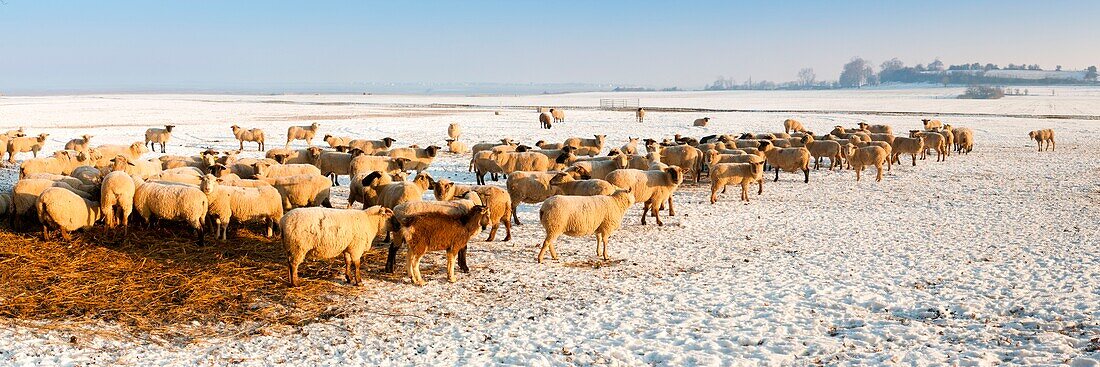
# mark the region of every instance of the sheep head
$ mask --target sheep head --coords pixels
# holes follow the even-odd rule
[[[391,147],[393,143],[397,141],[396,139],[390,137],[386,137],[381,140],[386,148],[390,148]]]

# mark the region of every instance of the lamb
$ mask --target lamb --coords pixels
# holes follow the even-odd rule
[[[585,196],[608,195],[612,194],[619,188],[602,179],[592,179],[578,180],[574,179],[572,175],[566,172],[561,172],[551,179],[550,183],[555,189],[555,195]]]
[[[396,254],[404,242],[404,238],[401,234],[401,221],[408,217],[426,213],[435,213],[459,216],[467,214],[474,206],[481,205],[476,193],[468,192],[467,196],[473,199],[459,198],[448,201],[422,201],[402,203],[393,208],[394,215],[391,220],[389,232],[387,236],[392,239],[389,246],[385,272],[393,274],[396,263]],[[464,272],[470,272],[466,262],[466,249],[464,248],[458,251],[458,266]]]
[[[290,126],[287,131],[287,139],[285,147],[289,148],[290,143],[296,140],[305,140],[308,146],[312,147],[312,140],[315,136],[319,128],[319,124],[315,122],[308,126]]]
[[[424,285],[425,281],[420,274],[419,267],[420,260],[427,251],[447,250],[447,267],[448,281],[453,282],[457,281],[454,270],[456,259],[460,251],[464,249],[470,239],[480,229],[480,224],[488,220],[488,209],[484,206],[475,206],[466,213],[461,215],[456,215],[430,212],[412,215],[404,218],[400,222],[402,240],[408,244],[408,257],[407,261],[408,273],[413,283],[417,285]]]
[[[6,150],[8,154],[8,163],[15,163],[14,155],[18,153],[28,152],[32,152],[33,157],[37,157],[37,153],[41,150],[44,145],[49,134],[43,133],[37,136],[29,137],[21,137],[11,138],[7,143]]]
[[[836,141],[828,140],[814,141],[812,137],[806,136],[801,139],[814,161],[814,170],[820,169],[821,160],[826,157],[830,159],[829,171],[836,167],[843,168],[841,163],[842,151],[841,145]]]
[[[80,138],[76,138],[71,140],[65,144],[64,148],[65,150],[84,151],[88,151],[90,139],[94,136],[85,134]]]
[[[376,171],[381,171],[385,173],[393,174],[405,171],[410,162],[407,158],[397,158],[360,154],[353,157],[349,165],[350,174],[353,175],[367,174]]]
[[[187,223],[199,233],[197,241],[199,246],[204,246],[204,226],[208,208],[208,201],[206,193],[195,187],[187,185],[146,182],[136,187],[134,198],[134,209],[147,224],[154,218],[183,221]]]
[[[256,220],[263,220],[267,225],[266,237],[271,237],[276,226],[283,215],[283,204],[279,192],[273,187],[264,187],[254,188],[220,185],[214,175],[206,174],[199,185],[201,190],[207,194],[208,202],[208,215],[214,219],[216,226],[215,239],[227,240],[228,225],[233,218],[241,223]]]
[[[134,199],[137,183],[134,178],[122,171],[115,171],[106,175],[102,181],[100,193],[100,210],[104,218],[107,228],[114,228],[121,223],[123,229],[123,237],[128,239],[128,233],[129,217],[133,211]]]
[[[362,152],[354,148],[350,153],[334,152],[323,152],[317,160],[317,166],[323,176],[331,176],[333,186],[339,186],[338,175],[351,175],[351,163],[355,156],[362,154]]]
[[[954,135],[955,149],[958,152],[967,154],[973,150],[974,138],[974,133],[972,129],[963,127],[951,130]]]
[[[449,138],[453,140],[458,140],[461,135],[461,128],[459,124],[455,123],[450,123],[447,130]]]
[[[621,153],[629,155],[634,155],[638,154],[638,146],[639,138],[628,137],[628,142],[622,146],[619,150]]]
[[[945,161],[945,156],[946,148],[944,136],[938,132],[932,131],[926,131],[910,130],[910,137],[913,138],[919,136],[923,137],[924,148],[921,152],[921,160],[926,159],[928,150],[934,150],[937,154],[936,162]]]
[[[494,152],[490,155],[504,174],[509,174],[516,171],[544,171],[548,170],[550,166],[550,162],[546,155],[533,152]]]
[[[521,225],[517,213],[517,208],[519,204],[524,203],[532,204],[541,202],[554,195],[555,189],[550,185],[550,181],[559,173],[554,171],[546,172],[536,172],[518,171],[509,174],[506,184],[506,187],[510,197],[512,218],[516,225]]]
[[[892,151],[893,149],[891,145],[885,142],[879,141],[874,141],[870,142],[858,142],[850,143],[857,148],[861,148],[871,146],[877,146],[883,149],[886,153],[887,157],[892,157]],[[892,166],[893,160],[890,161],[888,165],[888,170],[892,170]],[[845,149],[844,157],[847,158],[847,150]],[[849,168],[851,168],[851,164],[849,161]]]
[[[351,148],[356,149],[356,148],[361,150],[366,154],[371,154],[371,155],[386,151],[391,148],[393,143],[398,140],[388,137],[378,140],[370,140],[358,139],[350,141],[347,145]]]
[[[596,234],[596,254],[604,260],[610,260],[607,251],[607,242],[610,235],[620,228],[626,211],[635,201],[635,197],[630,188],[618,190],[609,196],[572,196],[560,195],[549,198],[541,205],[539,213],[540,222],[547,233],[536,259],[541,264],[545,254],[548,250],[552,259],[559,260],[558,255],[554,247],[554,241],[563,234],[575,237]]]
[[[316,174],[299,175],[270,178],[258,176],[257,180],[262,181],[276,188],[282,198],[283,209],[286,211],[299,207],[311,207],[318,206],[331,207],[330,197],[331,185],[329,178]]]
[[[700,173],[702,169],[703,160],[702,152],[697,148],[685,145],[680,145],[663,148],[657,147],[650,151],[657,151],[660,155],[661,162],[670,166],[677,166],[681,168],[685,174],[689,174],[694,177],[697,184],[700,180]]]
[[[563,110],[552,108],[548,112],[553,116],[554,122],[564,122],[565,120],[565,115]]]
[[[505,225],[506,235],[502,241],[511,241],[511,223],[512,203],[508,191],[496,186],[479,185],[473,186],[455,184],[445,179],[436,182],[433,186],[433,192],[437,200],[452,200],[457,197],[474,193],[489,210],[489,222],[493,224],[489,231],[489,236],[485,241],[493,241],[501,224]]]
[[[155,145],[160,143],[161,147],[160,153],[165,153],[165,144],[170,139],[172,131],[175,126],[173,125],[165,125],[164,129],[158,128],[150,128],[145,131],[145,143],[150,149],[155,150]]]
[[[683,182],[683,174],[680,167],[670,166],[662,170],[651,170],[621,169],[613,172],[605,179],[610,183],[618,187],[631,190],[634,197],[633,202],[643,203],[641,223],[645,226],[647,213],[651,210],[658,226],[663,226],[663,222],[659,216],[659,210],[663,203],[667,202],[669,206],[669,215],[675,215],[672,199],[673,194]]]
[[[912,158],[912,165],[916,166],[917,155],[924,152],[924,137],[919,135],[915,137],[896,137],[891,145],[891,160],[895,163],[900,163],[899,158],[901,154],[909,154]]]
[[[259,162],[253,165],[255,170],[255,176],[260,177],[275,178],[302,175],[321,175],[321,170],[316,166],[309,164],[294,164],[272,165],[263,162]]]
[[[398,205],[406,202],[421,201],[423,195],[431,186],[432,178],[427,172],[422,172],[416,175],[412,182],[404,181],[394,182],[377,188],[378,196],[378,205],[392,209]],[[370,182],[363,182],[363,186],[370,186]]]
[[[407,147],[409,148],[394,148],[385,154],[395,158],[405,158],[409,160],[404,169],[416,170],[418,173],[427,170],[441,148],[433,145],[425,148]]]
[[[388,231],[389,221],[393,214],[391,209],[375,206],[362,210],[318,208],[301,208],[287,212],[282,218],[280,224],[283,235],[283,244],[288,254],[289,281],[292,286],[299,286],[301,282],[298,275],[298,267],[309,255],[314,258],[327,259],[343,254],[345,261],[345,279],[349,284],[358,285],[362,282],[359,269],[362,255],[369,250],[377,236]]]
[[[923,126],[925,130],[930,130],[939,128],[943,128],[943,124],[939,120],[921,119],[922,123],[923,121]]]
[[[638,108],[636,112],[636,116],[637,120],[638,123],[644,122],[644,119],[646,114],[646,110],[643,108]]]
[[[44,190],[35,203],[36,210],[43,229],[43,239],[50,240],[49,232],[53,229],[59,230],[62,238],[67,241],[71,240],[70,233],[77,230],[90,228],[102,217],[99,203],[83,198],[64,188],[53,187]]]
[[[766,162],[775,169],[775,177],[774,181],[778,181],[780,169],[791,173],[802,169],[804,175],[804,182],[808,183],[809,172],[810,152],[805,148],[776,148],[767,141],[761,141],[759,149],[765,153]]]
[[[142,155],[149,152],[145,145],[141,142],[136,142],[128,146],[118,145],[101,145],[95,148],[106,161],[97,163],[96,166],[107,166],[106,162],[108,162],[117,156],[121,155],[130,161],[136,161],[140,159]]]
[[[446,141],[448,150],[452,153],[459,154],[465,154],[469,152],[469,147],[465,143],[458,141],[454,139],[447,139]]]
[[[709,117],[705,117],[703,118],[697,119],[693,121],[693,126],[698,127],[705,127],[709,122],[710,118]]]
[[[802,123],[794,119],[786,119],[783,123],[785,133],[791,133],[792,131],[797,132],[802,132],[806,131]]]
[[[849,144],[846,148],[848,152],[849,161],[852,167],[856,172],[857,181],[859,181],[861,173],[864,167],[874,165],[877,171],[876,181],[881,182],[883,175],[883,164],[885,160],[888,165],[893,165],[888,159],[888,155],[886,150],[879,146],[869,146],[858,148]]]
[[[326,134],[322,139],[332,148],[336,148],[342,146],[350,146],[350,143],[353,139],[349,137],[335,136],[330,134]]]
[[[606,139],[606,135],[602,135],[596,134],[593,139],[573,137],[566,139],[563,144],[565,146],[571,146],[577,148],[575,152],[576,155],[583,155],[594,156],[599,155],[603,148]]]
[[[540,128],[549,129],[553,128],[552,127],[552,120],[553,120],[552,116],[548,113],[543,112],[545,113],[540,113],[539,116]]]
[[[613,171],[618,169],[627,168],[630,159],[624,154],[618,154],[607,160],[579,161],[574,163],[569,167],[565,169],[565,172],[576,172],[578,176],[586,178],[600,179],[604,179]]]
[[[755,163],[711,163],[710,167],[711,191],[710,202],[712,204],[716,203],[718,190],[720,186],[724,192],[727,185],[732,184],[740,184],[741,188],[741,199],[747,203],[749,200],[748,191],[749,185],[753,182],[760,182],[758,195],[762,194],[763,161]]]
[[[495,181],[498,173],[503,173],[502,169],[494,158],[495,151],[481,151],[472,155],[470,166],[475,173],[476,183],[480,185],[486,184],[484,177],[486,173],[491,174],[491,178]]]
[[[258,151],[263,152],[265,149],[265,135],[263,130],[258,128],[248,129],[244,129],[236,125],[232,125],[231,128],[233,134],[239,142],[239,149],[243,151],[244,149],[244,142],[256,142],[258,145]]]
[[[1055,146],[1055,140],[1054,131],[1051,129],[1042,129],[1029,132],[1029,137],[1037,142],[1039,152],[1044,151],[1044,143],[1047,149],[1054,152]]]

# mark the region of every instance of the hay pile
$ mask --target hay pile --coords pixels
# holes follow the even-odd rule
[[[277,238],[267,239],[256,234],[260,230],[237,230],[225,244],[207,238],[207,247],[197,247],[188,229],[179,227],[133,230],[128,244],[99,227],[75,237],[73,241],[43,241],[38,232],[18,234],[0,229],[0,317],[31,320],[102,321],[113,322],[155,335],[182,334],[193,335],[199,328],[204,333],[239,325],[299,325],[340,315],[343,311],[338,301],[363,290],[347,286],[342,280],[342,262],[308,261],[299,270],[305,283],[298,288],[288,288],[285,252]],[[364,277],[377,276],[384,261],[384,251],[377,247],[364,261]]]

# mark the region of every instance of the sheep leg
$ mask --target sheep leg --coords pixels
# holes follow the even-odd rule
[[[819,169],[820,165],[821,157],[815,157],[814,162],[814,169],[817,170]]]
[[[862,166],[857,166],[855,167],[854,168],[856,174],[857,180],[858,181],[860,181],[861,172],[862,170]]]
[[[517,209],[519,201],[514,199],[512,204],[511,211],[511,215],[514,221],[516,226],[522,225],[519,220],[518,218]],[[510,234],[510,229],[509,232]]]
[[[352,256],[352,265],[351,269],[353,273],[355,281],[354,284],[358,286],[362,284],[362,279],[360,271],[361,265],[361,253],[358,254],[358,256]]]
[[[455,269],[456,256],[456,252],[452,251],[447,251],[446,255],[447,259],[447,269],[448,281],[454,284],[457,280],[454,269]]]
[[[802,170],[804,173],[804,182],[807,183],[809,182],[809,170],[808,166],[802,169]]]
[[[297,261],[298,256],[292,255],[288,257],[289,281],[292,284],[290,285],[295,287],[300,285],[300,280],[298,276],[298,266],[301,261]]]
[[[671,192],[667,200],[668,204],[668,215],[671,216],[676,216],[675,211],[673,205],[673,195]]]
[[[881,163],[877,163],[876,165],[877,173],[876,182],[881,182],[882,180],[883,174],[882,165]]]
[[[465,273],[469,273],[470,270],[467,264],[467,260],[466,256],[468,247],[464,247],[458,251],[458,258],[457,260],[459,269]]]
[[[554,248],[553,242],[555,241],[560,234],[556,232],[548,231],[536,259],[538,263],[542,263],[545,253],[549,251],[550,255],[553,260],[558,260],[559,258]]]
[[[764,181],[765,180],[761,179],[757,181],[758,183],[758,195],[762,195],[763,191],[763,185]]]
[[[506,242],[511,240],[512,236],[511,235],[511,231],[512,225],[510,220],[508,218],[509,216],[506,212],[506,214],[502,216],[501,221],[504,223],[506,231],[506,237],[502,240]]]
[[[49,229],[47,225],[43,224],[42,227],[42,234],[43,240],[48,241],[50,240],[50,234]]]
[[[742,190],[742,194],[741,196],[743,201],[747,203],[750,201],[749,198],[748,192],[751,181],[746,180],[742,180],[741,186]]]
[[[651,201],[647,201],[643,204],[643,208],[641,212],[642,216],[641,217],[641,223],[642,225],[646,225],[646,217],[649,210],[650,204],[651,206]]]
[[[61,238],[65,241],[71,241],[71,233],[67,230],[63,228],[60,228],[59,230]]]
[[[912,166],[916,167],[916,154],[912,154]]]
[[[719,185],[722,187],[722,193],[725,193],[725,186],[717,179],[712,179],[711,186],[710,203],[715,204],[717,200],[717,195]]]
[[[663,221],[660,219],[659,214],[660,211],[658,206],[654,205],[651,205],[650,207],[652,211],[654,217],[658,226],[663,226]]]
[[[388,250],[387,260],[385,268],[385,272],[390,273],[395,273],[395,265],[397,252],[400,244],[396,242],[396,236],[393,237],[395,238],[391,240]],[[411,258],[411,253],[406,255]]]
[[[345,263],[345,279],[348,284],[354,285],[354,277],[352,273],[352,257],[350,253],[345,251],[343,255]]]
[[[774,182],[777,182],[779,177],[779,168],[777,167],[775,167],[775,175]]]

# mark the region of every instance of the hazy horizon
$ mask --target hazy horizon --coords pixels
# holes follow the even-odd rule
[[[1050,70],[1059,64],[1068,70],[1100,64],[1100,50],[1090,46],[1098,29],[1092,22],[1100,3],[1081,1],[1051,3],[978,1],[972,2],[925,1],[907,4],[867,2],[822,3],[806,1],[776,3],[737,3],[702,1],[684,3],[638,2],[506,2],[502,1],[366,3],[356,2],[168,2],[104,1],[89,3],[7,0],[0,4],[0,40],[6,55],[0,59],[0,93],[44,93],[64,91],[247,90],[276,92],[286,88],[399,84],[431,87],[460,84],[636,86],[699,89],[719,76],[780,82],[794,80],[799,68],[812,67],[820,80],[835,80],[845,62],[858,55],[877,65],[896,56],[910,65],[941,59],[945,63],[1039,64]]]

